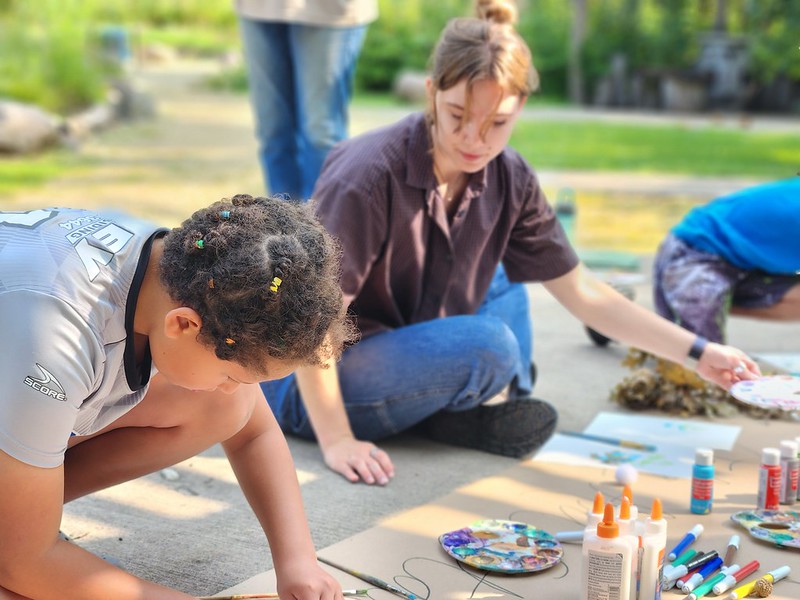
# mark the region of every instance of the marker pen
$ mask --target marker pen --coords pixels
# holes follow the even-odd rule
[[[723,580],[713,587],[714,593],[719,595],[730,589],[734,584],[742,580],[754,572],[760,567],[760,563],[756,560],[753,560],[740,568],[739,570],[734,573],[729,573]]]
[[[684,593],[689,594],[722,566],[723,560],[718,556],[706,563],[700,570],[700,571],[689,577],[681,589]]]
[[[757,577],[749,582],[733,590],[728,596],[728,600],[738,600],[751,594],[756,583],[761,578]],[[785,565],[767,573],[762,578],[773,583],[787,577],[791,570],[789,566]]]
[[[739,547],[740,539],[739,535],[732,535],[728,543],[723,563],[727,566],[733,562],[733,558],[735,554]]]
[[[698,524],[694,526],[668,554],[668,559],[673,560],[691,544],[701,535],[704,529],[703,524]]]
[[[682,588],[682,583],[677,583],[691,572],[701,569],[706,566],[709,562],[714,561],[719,558],[717,550],[713,550],[707,553],[700,552],[684,564],[677,567],[669,573],[669,578],[665,576],[665,580],[673,582],[670,586],[664,589],[669,589],[675,585]]]
[[[584,537],[584,529],[579,531],[570,531],[558,532],[554,534],[555,539],[562,543],[569,542],[582,542]]]
[[[705,596],[713,589],[713,586],[720,582],[725,577],[725,573],[719,573],[710,579],[702,584],[696,589],[684,598],[684,600],[696,600]]]
[[[662,575],[662,580],[663,584],[662,589],[667,590],[672,588],[678,578],[686,574],[690,569],[686,563],[695,558],[701,559],[704,554],[693,549],[689,549],[682,554],[669,565],[664,567]],[[691,568],[694,568],[698,565],[695,565]]]

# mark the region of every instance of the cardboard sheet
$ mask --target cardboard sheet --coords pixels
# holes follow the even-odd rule
[[[581,544],[565,543],[562,563],[549,569],[530,574],[503,575],[471,568],[449,556],[438,543],[439,535],[484,519],[504,519],[528,523],[551,533],[581,529],[595,493],[599,489],[607,500],[619,504],[622,488],[614,482],[614,469],[525,461],[500,474],[468,484],[434,502],[391,517],[375,527],[320,551],[319,556],[405,588],[421,599],[440,600],[494,599],[507,600],[523,598],[580,599],[581,565]],[[800,435],[800,424],[790,421],[757,421],[743,417],[722,422],[743,427],[733,450],[717,450],[713,513],[693,516],[689,511],[690,481],[642,473],[633,487],[634,499],[641,516],[648,514],[654,497],[661,498],[668,523],[668,551],[698,522],[706,529],[693,548],[708,551],[716,548],[723,557],[729,538],[736,533],[742,539],[735,560],[740,564],[759,559],[762,567],[745,581],[787,564],[793,569],[788,578],[778,583],[770,598],[777,600],[800,599],[800,550],[781,548],[748,535],[748,531],[729,518],[734,513],[755,508],[758,481],[758,465],[762,448]],[[275,573],[269,570],[219,594],[261,593],[275,590]],[[371,588],[370,597],[376,600],[391,600],[400,597],[377,589],[339,570],[325,566],[346,588]],[[672,591],[663,593],[665,599],[682,599],[686,595]],[[800,510],[800,505],[783,507],[788,510]]]

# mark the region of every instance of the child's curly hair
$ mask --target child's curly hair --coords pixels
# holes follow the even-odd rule
[[[330,358],[338,358],[345,343],[354,339],[354,328],[342,311],[342,294],[339,284],[339,247],[315,217],[310,206],[277,196],[270,198],[239,194],[198,211],[166,235],[160,265],[161,280],[173,300],[194,309],[203,320],[198,340],[214,349],[217,358],[233,361],[248,368],[262,368],[265,358],[270,357],[311,365],[321,365]]]

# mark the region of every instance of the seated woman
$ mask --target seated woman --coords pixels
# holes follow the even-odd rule
[[[670,232],[659,248],[654,265],[654,296],[656,309],[659,314],[712,341],[724,342],[727,314],[763,319],[800,321],[800,181],[800,176],[743,189],[692,209]]]
[[[753,377],[754,363],[738,350],[697,340],[694,335],[635,304],[591,276],[580,264],[527,161],[506,145],[526,100],[539,84],[528,47],[514,29],[515,6],[506,0],[478,2],[479,18],[458,18],[447,24],[433,55],[427,112],[412,115],[391,126],[340,143],[329,156],[315,190],[318,217],[343,246],[343,297],[356,318],[363,339],[347,349],[336,368],[301,367],[294,376],[262,385],[268,401],[284,430],[319,442],[327,465],[351,481],[387,483],[394,470],[390,457],[368,440],[378,440],[420,424],[436,440],[514,457],[524,456],[539,447],[553,433],[558,413],[549,403],[530,397],[530,322],[524,282],[541,282],[577,318],[603,333],[679,363],[690,354],[700,360],[698,373],[726,387],[739,379]]]

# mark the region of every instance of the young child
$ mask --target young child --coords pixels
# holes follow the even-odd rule
[[[342,599],[340,585],[317,566],[315,551],[304,517],[297,479],[285,440],[260,391],[258,381],[284,377],[299,365],[319,365],[336,358],[352,332],[344,316],[338,279],[339,251],[305,204],[240,195],[201,209],[171,232],[127,216],[60,208],[0,214],[0,381],[0,484],[5,491],[0,499],[0,599],[71,598],[85,600],[180,599],[188,595],[135,577],[58,536],[63,503],[171,465],[220,442],[270,543],[281,597],[307,600]]]
[[[335,369],[299,368],[296,376],[263,384],[267,399],[285,430],[318,441],[328,466],[351,481],[386,484],[394,471],[390,457],[372,442],[420,424],[436,440],[518,458],[536,449],[555,431],[557,412],[548,402],[530,397],[530,324],[524,282],[539,282],[582,322],[611,337],[676,362],[699,357],[698,373],[726,388],[739,379],[755,377],[756,365],[740,351],[704,341],[631,302],[583,269],[527,161],[506,145],[526,100],[539,84],[528,47],[515,30],[516,7],[507,0],[479,0],[477,18],[453,19],[442,32],[431,62],[427,110],[388,127],[340,143],[330,152],[314,192],[320,221],[343,245],[343,296],[356,317],[363,339],[348,349]]]
[[[800,187],[800,176],[749,187],[721,197],[691,210],[670,232],[660,246],[654,264],[654,297],[656,310],[659,314],[712,341],[724,343],[728,314],[760,319],[791,321],[800,321]]]

